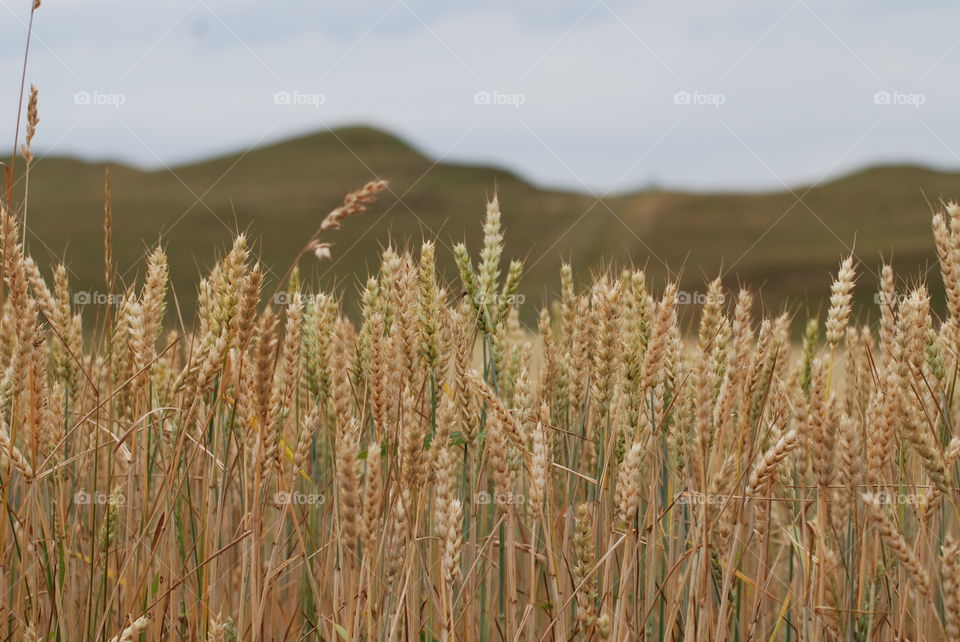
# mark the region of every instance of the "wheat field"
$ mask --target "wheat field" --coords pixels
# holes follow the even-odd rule
[[[479,257],[454,246],[459,283],[438,280],[433,241],[413,253],[389,247],[359,293],[363,316],[354,321],[341,314],[342,293],[306,291],[295,268],[272,293],[243,235],[198,285],[198,318],[184,324],[169,303],[165,249],[152,249],[142,283],[119,288],[111,264],[109,203],[105,223],[105,294],[73,293],[63,265],[46,278],[24,250],[21,212],[0,211],[4,277],[0,323],[0,428],[2,636],[16,640],[960,640],[960,553],[956,486],[960,436],[954,435],[960,325],[960,207],[948,203],[932,220],[947,295],[947,318],[935,321],[924,285],[903,289],[889,265],[880,268],[877,327],[854,327],[850,301],[861,267],[850,256],[839,263],[824,319],[809,319],[803,337],[792,337],[790,316],[765,317],[749,291],[726,292],[715,279],[698,294],[699,325],[682,333],[677,309],[692,299],[671,283],[649,284],[639,269],[597,276],[589,287],[577,289],[570,265],[558,274],[561,296],[541,311],[535,333],[520,324],[522,262],[503,258],[499,202],[488,202]],[[298,259],[331,260],[330,239],[345,220],[371,207],[386,184],[376,181],[352,193],[326,217]]]

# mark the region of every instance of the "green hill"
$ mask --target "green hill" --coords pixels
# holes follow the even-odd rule
[[[725,279],[732,288],[740,283],[761,288],[764,305],[777,310],[787,300],[804,302],[814,311],[823,307],[830,276],[847,247],[854,247],[862,262],[861,293],[874,287],[880,256],[893,257],[900,276],[908,279],[935,263],[928,201],[960,197],[960,175],[907,166],[873,168],[809,189],[755,194],[689,193],[656,190],[612,196],[598,203],[590,195],[541,189],[500,168],[436,163],[396,137],[374,129],[355,127],[310,135],[250,151],[166,170],[146,172],[112,163],[115,260],[125,283],[136,279],[144,250],[161,237],[169,253],[174,286],[185,313],[190,315],[198,271],[206,271],[237,230],[250,232],[265,265],[280,276],[321,220],[352,189],[377,176],[389,180],[392,188],[368,213],[352,219],[328,238],[335,243],[333,262],[302,261],[304,275],[328,287],[338,282],[354,287],[376,262],[377,253],[389,240],[414,246],[423,238],[437,238],[447,276],[454,277],[447,248],[460,239],[477,248],[485,199],[496,189],[501,197],[508,255],[527,259],[524,295],[538,303],[557,290],[560,260],[569,260],[584,272],[631,263],[646,267],[659,291],[668,266],[687,292],[703,291],[704,279],[728,268]],[[65,256],[76,289],[102,290],[103,165],[62,158],[44,158],[34,163],[29,183],[28,245],[43,269]]]

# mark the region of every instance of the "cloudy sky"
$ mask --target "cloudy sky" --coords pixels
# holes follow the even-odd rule
[[[615,192],[651,184],[696,189],[775,189],[814,182],[877,162],[916,162],[943,168],[960,168],[960,124],[955,97],[960,68],[960,4],[943,0],[896,2],[892,0],[732,0],[724,3],[599,0],[491,0],[480,3],[419,0],[329,2],[322,0],[164,0],[160,2],[105,0],[47,0],[37,13],[27,81],[40,86],[42,124],[34,147],[50,152],[161,167],[345,124],[366,123],[390,130],[432,156],[451,161],[493,163],[505,166],[542,185]],[[0,122],[13,127],[30,0],[0,0]],[[12,142],[12,132],[0,132],[0,141]]]

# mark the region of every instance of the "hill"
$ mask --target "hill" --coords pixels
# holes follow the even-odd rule
[[[561,259],[578,266],[584,279],[593,271],[629,263],[646,267],[658,290],[667,274],[679,275],[682,291],[702,293],[704,280],[725,270],[725,282],[761,288],[765,308],[776,309],[788,298],[804,300],[813,312],[823,307],[831,272],[851,246],[863,262],[860,295],[870,298],[881,256],[892,257],[899,276],[909,279],[935,264],[928,199],[960,197],[960,175],[910,166],[875,167],[811,188],[754,194],[696,193],[656,190],[611,196],[599,201],[589,195],[538,188],[509,172],[490,167],[437,163],[403,141],[374,128],[352,127],[309,135],[254,150],[166,170],[146,171],[112,164],[115,260],[124,283],[135,281],[145,249],[162,237],[170,257],[172,281],[185,315],[190,316],[198,272],[206,271],[237,230],[250,232],[265,265],[280,276],[325,214],[339,203],[346,192],[377,176],[389,180],[392,188],[372,209],[329,236],[335,244],[332,262],[302,261],[303,274],[326,285],[360,283],[389,239],[414,246],[423,238],[437,239],[447,276],[455,279],[447,248],[460,239],[477,248],[484,201],[496,188],[502,204],[508,256],[527,259],[523,293],[537,302],[556,293]],[[44,270],[65,256],[75,288],[102,291],[103,165],[49,156],[36,162],[31,170],[27,245]]]

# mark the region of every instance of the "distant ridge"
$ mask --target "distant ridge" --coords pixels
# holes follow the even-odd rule
[[[184,312],[191,314],[197,270],[206,270],[237,230],[250,232],[266,266],[281,275],[325,213],[338,204],[344,194],[376,176],[390,180],[392,190],[369,211],[332,235],[334,259],[324,264],[304,261],[304,278],[354,287],[377,263],[377,254],[390,239],[413,248],[424,238],[438,238],[441,258],[450,258],[444,247],[463,239],[475,247],[479,241],[484,199],[496,188],[502,204],[508,256],[527,260],[524,295],[538,303],[557,291],[560,261],[567,260],[584,273],[630,263],[646,267],[656,292],[668,275],[680,278],[683,291],[702,292],[704,280],[728,269],[725,280],[730,286],[762,287],[763,305],[773,309],[798,296],[815,313],[829,290],[829,273],[851,246],[865,263],[858,289],[862,297],[872,296],[880,256],[892,257],[899,276],[906,278],[935,265],[928,200],[960,198],[960,174],[904,164],[869,167],[811,188],[759,193],[689,193],[667,190],[648,190],[597,200],[586,194],[538,188],[507,169],[436,162],[405,141],[375,128],[358,126],[320,132],[165,170],[144,171],[111,163],[114,207],[114,257],[126,282],[136,279],[139,256],[162,235],[171,260],[171,276]],[[29,246],[44,272],[64,255],[77,289],[102,289],[102,164],[46,156],[35,163],[30,177]],[[440,266],[453,278],[450,260]]]

